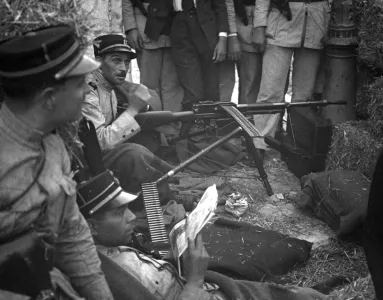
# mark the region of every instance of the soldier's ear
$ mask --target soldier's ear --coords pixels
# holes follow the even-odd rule
[[[48,87],[41,91],[41,98],[43,102],[42,104],[44,108],[48,110],[49,111],[53,111],[56,105],[55,89],[54,87]]]

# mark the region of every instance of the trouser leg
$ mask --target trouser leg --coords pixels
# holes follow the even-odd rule
[[[239,63],[240,64],[239,71],[239,82],[240,93],[239,104],[251,104],[256,103],[260,87],[261,80],[262,74],[262,54],[254,52],[242,51],[241,59]]]
[[[220,95],[219,100],[223,102],[231,102],[231,98],[232,96],[235,84],[235,62],[227,59],[218,64],[219,72],[219,91]]]
[[[163,56],[161,72],[161,98],[163,105],[163,110],[167,111],[178,112],[182,110],[182,101],[184,96],[184,92],[179,80],[174,63],[172,57],[171,52],[171,48],[162,48]]]
[[[313,94],[316,82],[318,72],[320,65],[321,60],[322,52],[321,50],[302,48],[296,48],[294,54],[293,68],[292,79],[292,102],[303,101],[307,101]]]
[[[149,50],[145,49],[141,49],[143,50],[137,51],[137,61],[140,73],[140,82],[144,85],[150,89],[154,90],[158,95],[162,102],[161,85],[161,71],[162,67],[163,57],[162,49],[153,49]]]
[[[294,48],[281,47],[272,45],[267,45],[263,56],[262,77],[258,96],[257,103],[274,103],[283,102],[284,100],[285,85],[290,67],[291,60]],[[274,136],[279,124],[280,114],[267,114],[263,115],[254,115],[254,123],[257,129],[265,136]],[[259,149],[267,149],[267,146],[262,138],[254,138],[254,146]]]
[[[185,110],[194,103],[203,101],[205,97],[204,92],[204,86],[202,72],[201,60],[199,56],[198,51],[192,40],[189,24],[191,18],[185,15],[179,14],[174,19],[171,32],[172,54],[173,59],[179,79],[184,90],[184,97],[182,103]]]

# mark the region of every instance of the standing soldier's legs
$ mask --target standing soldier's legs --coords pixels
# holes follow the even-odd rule
[[[175,66],[173,61],[171,52],[171,48],[162,48],[163,57],[161,71],[161,98],[163,106],[163,110],[168,110],[174,112],[178,112],[182,110],[182,101],[184,96],[184,92],[177,74]]]
[[[235,84],[235,62],[231,60],[227,59],[226,59],[222,62],[218,63],[219,75],[219,92],[220,94],[219,101],[228,102],[230,103],[233,92]]]
[[[162,100],[161,95],[161,70],[163,58],[161,47],[160,49],[143,49],[137,52],[137,63],[139,68],[140,74],[140,82],[144,85],[150,89],[154,90]]]
[[[144,49],[137,52],[137,60],[140,71],[140,80],[142,84],[155,91],[160,97],[162,104],[162,109],[176,112],[181,111],[181,106],[184,93],[179,81],[171,54],[171,47],[162,47],[164,48],[152,49]]]
[[[305,48],[296,48],[294,54],[293,68],[292,75],[292,102],[301,101],[307,101],[312,95],[314,91],[316,83],[318,73],[320,66],[322,55],[322,50],[311,49]]]
[[[259,94],[258,93],[257,103],[278,103],[284,101],[285,86],[290,67],[292,57],[294,50],[294,48],[281,47],[272,45],[267,45],[263,57],[262,76]],[[274,136],[278,126],[280,114],[267,114],[263,115],[254,115],[254,122],[257,129],[265,136]],[[267,146],[263,139],[258,138],[254,139],[255,148],[267,150]]]
[[[239,63],[239,77],[240,85],[239,83],[240,93],[239,104],[252,104],[256,103],[260,87],[262,75],[262,53],[250,52],[243,50],[241,55],[241,59]]]
[[[204,100],[205,97],[204,92],[204,85],[202,75],[202,68],[200,59],[197,49],[193,43],[189,27],[190,18],[186,15],[178,14],[174,19],[171,32],[172,52],[172,57],[175,64],[178,77],[184,90],[184,97],[182,102],[183,110],[189,109],[193,104]]]

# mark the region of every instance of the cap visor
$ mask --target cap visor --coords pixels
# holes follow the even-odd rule
[[[104,204],[100,210],[110,210],[127,204],[133,201],[138,198],[138,195],[128,193],[124,191],[121,191],[117,196],[111,199]]]
[[[85,75],[92,72],[96,70],[100,67],[101,64],[92,58],[86,55],[83,55],[83,56],[77,65],[68,72],[65,76],[66,77]]]
[[[129,53],[131,58],[132,59],[133,59],[137,58],[137,54],[135,52],[134,53],[130,47],[116,46],[117,47],[112,47],[107,49],[107,50],[100,52],[103,53],[120,52]]]

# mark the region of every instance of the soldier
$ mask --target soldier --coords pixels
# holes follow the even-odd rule
[[[140,191],[142,183],[154,181],[171,170],[171,166],[153,154],[152,142],[149,135],[140,133],[141,129],[135,118],[138,113],[147,110],[149,106],[153,106],[153,99],[159,101],[158,96],[154,97],[148,88],[143,85],[126,82],[125,77],[129,63],[137,56],[128,45],[126,39],[121,35],[112,34],[98,37],[94,42],[94,53],[97,60],[101,62],[101,67],[93,73],[89,81],[91,92],[86,96],[82,111],[85,118],[95,125],[96,130],[106,167],[111,170],[120,182],[122,189],[135,194]],[[165,182],[158,186],[162,205],[167,198],[169,191],[169,185]],[[135,201],[134,210],[144,209],[142,201]],[[122,100],[118,103],[116,92],[120,95]],[[118,114],[118,106],[123,107],[121,114]]]
[[[33,31],[0,43],[0,82],[5,96],[5,100],[0,110],[0,245],[3,246],[19,237],[29,241],[34,241],[24,253],[31,253],[43,245],[44,263],[48,260],[54,265],[58,280],[55,291],[60,294],[67,290],[65,299],[79,299],[74,290],[82,297],[89,299],[113,299],[100,267],[100,263],[89,228],[76,203],[76,185],[72,178],[69,157],[63,141],[55,132],[56,128],[68,122],[78,120],[85,95],[90,90],[85,80],[85,75],[97,69],[100,64],[82,53],[79,41],[71,27],[62,25]],[[68,278],[70,283],[66,281],[60,271]],[[70,284],[75,289],[70,292]]]
[[[132,247],[133,232],[135,228],[134,221],[136,217],[128,207],[133,203],[128,200],[123,202],[112,199],[103,203],[79,203],[81,211],[86,217],[90,225],[99,252],[109,258],[123,269],[118,278],[125,277],[123,271],[133,277],[141,283],[129,290],[121,284],[120,289],[130,293],[130,298],[138,299],[138,293],[142,293],[143,288],[150,294],[143,299],[192,300],[250,299],[261,299],[270,300],[285,299],[296,300],[301,299],[314,300],[324,300],[329,298],[310,288],[302,288],[295,286],[285,286],[272,283],[254,282],[242,280],[235,280],[222,274],[207,270],[209,257],[205,249],[201,234],[197,235],[195,240],[188,239],[188,248],[182,256],[185,279],[180,277],[175,267],[167,261],[154,258]],[[97,212],[90,214],[96,205],[98,208]],[[107,272],[114,278],[119,279],[111,272]],[[140,286],[140,290],[132,291]]]

